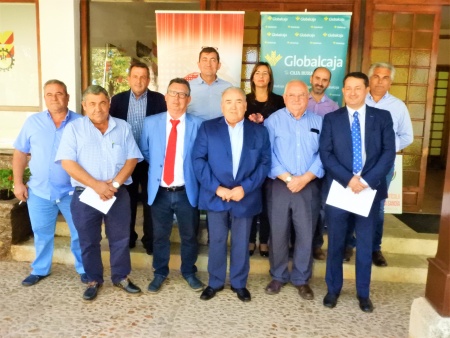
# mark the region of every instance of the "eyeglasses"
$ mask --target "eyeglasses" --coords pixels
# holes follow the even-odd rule
[[[189,94],[182,92],[177,92],[172,90],[168,90],[167,94],[172,97],[177,97],[177,95],[180,99],[184,99],[189,96]]]
[[[203,46],[202,45],[201,50],[206,49],[212,48],[218,52],[218,47],[210,46]]]

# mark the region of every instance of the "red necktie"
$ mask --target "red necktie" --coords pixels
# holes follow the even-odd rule
[[[170,132],[167,146],[164,167],[163,181],[169,186],[174,180],[174,169],[176,149],[177,137],[177,126],[180,121],[178,120],[169,120],[172,124],[171,132]]]

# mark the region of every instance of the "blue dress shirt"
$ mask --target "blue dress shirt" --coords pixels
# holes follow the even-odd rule
[[[187,108],[187,112],[198,117],[208,120],[222,116],[221,107],[221,100],[223,91],[232,86],[232,84],[217,77],[215,81],[210,86],[199,76],[189,82],[191,89],[191,101]]]
[[[302,175],[309,171],[319,178],[324,177],[324,171],[318,151],[320,134],[322,127],[322,118],[314,113],[307,111],[298,119],[294,118],[287,108],[283,108],[272,114],[269,118],[264,121],[264,124],[268,130],[272,151],[272,166],[268,177],[275,179],[281,174],[287,172],[295,176]]]
[[[128,112],[127,117],[127,121],[131,126],[134,137],[137,144],[139,144],[145,117],[146,117],[147,101],[147,90],[137,99],[135,95],[131,90],[130,96]]]
[[[46,111],[30,116],[24,124],[17,138],[14,143],[14,148],[24,153],[30,153],[32,154],[29,166],[32,175],[28,183],[28,186],[36,196],[45,199],[55,201],[69,194],[73,189],[70,183],[70,177],[62,167],[60,163],[55,163],[54,161],[61,139],[65,127],[73,121],[82,117],[81,115],[69,110],[64,120],[57,129],[48,110]]]
[[[393,120],[393,127],[395,135],[396,150],[397,152],[405,148],[413,142],[414,133],[413,132],[412,124],[408,110],[404,102],[392,95],[388,92],[377,102],[374,101],[373,97],[369,93],[366,97],[365,101],[367,105],[377,108],[386,110],[390,112]]]
[[[109,116],[108,128],[103,135],[93,124],[87,116],[67,126],[62,137],[60,147],[56,156],[56,161],[67,160],[71,160],[76,162],[90,174],[95,180],[105,181],[114,179],[119,172],[123,167],[128,159],[137,158],[139,162],[143,160],[142,155],[134,139],[130,126],[126,121]],[[80,186],[85,187],[84,185],[71,178],[72,187]],[[132,183],[131,175],[124,183],[126,185]]]

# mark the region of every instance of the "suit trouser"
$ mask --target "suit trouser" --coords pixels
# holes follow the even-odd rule
[[[151,208],[148,204],[148,195],[147,191],[148,187],[148,172],[149,166],[146,161],[141,161],[136,166],[131,176],[133,182],[129,185],[126,186],[130,199],[131,220],[130,221],[130,243],[134,243],[138,240],[138,235],[135,230],[135,226],[137,213],[137,206],[139,201],[141,201],[143,206],[143,233],[142,242],[144,247],[148,249],[153,249],[153,226],[151,212]],[[141,189],[141,193],[139,193],[139,186]]]
[[[208,260],[209,286],[216,289],[222,287],[225,283],[227,267],[227,246],[228,232],[231,231],[230,266],[230,282],[232,287],[237,288],[242,288],[246,287],[250,265],[249,264],[248,240],[253,217],[233,217],[229,211],[219,212],[208,211],[210,238]]]
[[[123,185],[115,195],[116,199],[111,208],[106,215],[94,208],[84,203],[79,200],[80,191],[75,191],[72,199],[71,208],[74,223],[79,235],[83,264],[88,277],[89,282],[96,281],[100,284],[104,283],[103,274],[103,266],[101,256],[101,247],[100,243],[102,239],[101,231],[102,221],[104,221],[106,235],[108,239],[110,252],[111,279],[113,283],[118,283],[129,275],[131,271],[131,266],[129,246],[129,238],[130,234],[128,225],[130,221],[130,215],[129,196],[127,191]]]
[[[365,298],[370,296],[370,285],[372,262],[373,229],[378,217],[380,202],[373,202],[373,204],[368,217],[364,217],[326,204],[325,209],[328,227],[328,250],[325,281],[326,280],[328,292],[337,295],[341,292],[343,281],[343,262],[347,229],[354,222],[356,235],[356,259],[355,263],[356,275],[356,283],[357,295]]]
[[[195,265],[198,255],[198,244],[197,237],[199,224],[198,221],[198,209],[191,206],[187,196],[186,190],[172,192],[160,187],[152,206],[152,210],[154,237],[154,243],[153,262],[154,274],[166,277],[169,273],[170,247],[170,237],[173,226],[173,215],[176,214],[181,242],[181,272],[184,278],[194,275],[198,271]]]
[[[320,194],[317,179],[306,185],[302,190],[296,193],[292,193],[287,187],[285,183],[277,179],[272,182],[272,202],[269,208],[269,218],[271,226],[271,233],[269,250],[270,272],[273,279],[284,283],[290,281],[295,285],[300,285],[308,283],[312,273],[312,244],[313,236],[317,222],[320,209]],[[292,270],[290,275],[288,270],[290,227],[292,221],[296,234]]]
[[[67,195],[56,201],[52,201],[44,199],[33,194],[32,190],[28,188],[29,196],[27,202],[28,210],[34,235],[34,240],[36,255],[35,259],[31,265],[32,269],[32,274],[37,275],[47,275],[51,272],[52,259],[54,247],[54,240],[56,223],[59,210],[63,214],[69,229],[71,236],[71,250],[75,259],[75,268],[77,273],[81,274],[85,272],[83,267],[78,233],[73,223],[70,208],[70,204],[72,199],[72,195]]]
[[[267,244],[270,234],[270,224],[268,216],[268,210],[267,210],[270,199],[271,187],[271,179],[267,177],[264,183],[263,182],[262,193],[263,204],[262,207],[262,212],[254,217],[253,218],[250,236],[249,243],[256,243],[256,240],[258,228],[257,224],[259,219],[259,244]]]

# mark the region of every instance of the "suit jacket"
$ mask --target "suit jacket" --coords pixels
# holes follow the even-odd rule
[[[233,178],[231,143],[227,125],[224,116],[203,122],[199,130],[192,154],[194,170],[200,184],[199,201],[199,209],[218,212],[223,211],[230,211],[236,217],[251,217],[261,212],[262,205],[261,187],[269,171],[271,163],[271,151],[269,138],[267,130],[262,126],[244,119],[243,132],[243,147],[237,175]],[[232,201],[226,202],[216,195],[216,191],[219,186],[231,189],[237,186],[243,186],[245,197],[239,202]]]
[[[395,150],[395,137],[393,129],[393,122],[389,111],[374,108],[366,105],[365,126],[365,135],[364,142],[366,154],[366,160],[362,170],[361,176],[369,185],[373,189],[377,189],[375,201],[384,200],[387,196],[386,176],[394,163],[396,151]],[[325,115],[320,140],[319,150],[322,163],[326,171],[327,192],[333,179],[345,187],[346,187],[353,176],[353,154],[350,122],[347,107],[342,107],[336,111]]]
[[[152,205],[154,201],[161,182],[166,150],[166,132],[167,112],[154,115],[145,118],[140,144],[141,151],[145,159],[149,164],[148,191],[148,204]],[[196,207],[198,203],[198,194],[199,188],[192,164],[191,157],[192,148],[197,135],[197,132],[203,120],[195,116],[186,113],[185,128],[184,150],[183,155],[183,170],[186,190],[189,201],[192,206]]]
[[[127,117],[128,113],[129,102],[131,93],[131,90],[119,93],[113,96],[111,100],[110,110],[109,112],[111,116],[119,118],[128,121]],[[164,95],[158,92],[151,91],[147,89],[147,99],[146,116],[148,116],[167,111]]]

